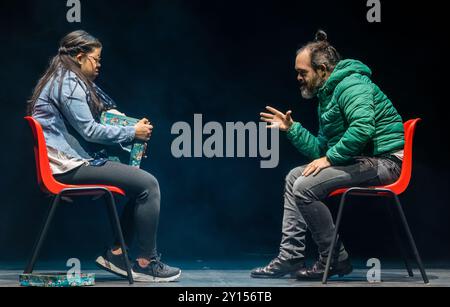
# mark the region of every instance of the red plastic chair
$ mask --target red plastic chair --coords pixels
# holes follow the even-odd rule
[[[117,212],[113,193],[125,196],[125,192],[118,187],[102,185],[68,185],[57,181],[52,174],[48,157],[45,139],[41,125],[33,118],[28,116],[24,118],[29,123],[34,139],[34,150],[38,184],[43,192],[54,197],[53,201],[33,249],[32,255],[24,271],[24,275],[32,273],[37,259],[44,241],[47,235],[49,227],[54,216],[55,212],[63,198],[75,196],[93,196],[97,198],[106,197],[106,201],[110,216],[112,226],[119,240],[123,253],[124,260],[127,265],[127,271],[129,283],[133,284],[133,279],[130,265],[119,218]]]
[[[428,278],[407,221],[398,196],[406,191],[411,179],[412,167],[413,140],[417,124],[422,119],[414,119],[404,123],[405,136],[404,159],[402,165],[402,170],[399,179],[394,183],[386,186],[362,188],[360,187],[354,187],[336,190],[329,195],[330,197],[342,195],[340,202],[333,239],[329,251],[326,268],[322,281],[323,285],[327,283],[331,263],[338,238],[338,233],[342,218],[344,205],[347,197],[351,195],[366,196],[391,197],[395,199],[395,207],[400,217],[403,228],[406,234],[410,246],[421,273],[424,283],[429,284]],[[396,239],[402,253],[408,273],[410,277],[414,276],[407,259],[394,219],[393,207],[389,206],[391,220],[393,224],[394,232]]]

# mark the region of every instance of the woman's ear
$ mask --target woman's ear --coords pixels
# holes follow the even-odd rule
[[[83,54],[85,53],[78,53],[75,58],[77,62],[81,65],[83,64],[83,60],[85,55]]]

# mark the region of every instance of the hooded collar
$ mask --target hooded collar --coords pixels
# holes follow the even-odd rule
[[[329,96],[333,93],[337,85],[343,80],[347,77],[353,74],[358,74],[365,75],[369,77],[372,75],[372,71],[368,66],[357,60],[350,59],[346,59],[339,62],[324,85],[320,88],[317,95],[320,101]]]

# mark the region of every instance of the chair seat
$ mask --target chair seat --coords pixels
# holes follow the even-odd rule
[[[340,196],[341,195],[345,193],[345,192],[349,190],[349,188],[342,188],[344,189],[339,189],[334,191],[331,193],[330,193],[328,197]]]
[[[99,189],[97,188],[106,189],[110,191],[110,192],[124,196],[126,196],[126,194],[123,190],[119,188],[114,186],[100,185],[69,185],[61,184],[59,188],[60,188],[60,190],[57,194],[66,189]],[[95,195],[103,193],[99,190],[91,190],[93,191],[85,190],[81,190],[79,191],[73,191],[69,194],[76,195]]]
[[[347,192],[347,191],[352,188],[343,188],[334,191],[328,195],[328,197],[332,197],[339,196]],[[371,189],[375,190],[379,189],[386,190],[390,190],[396,194],[397,194],[395,190],[389,186],[380,186],[376,187],[364,187],[367,189]],[[379,194],[386,194],[385,192],[381,191],[380,190]],[[356,195],[359,193],[352,193]],[[360,193],[365,195],[367,193]]]

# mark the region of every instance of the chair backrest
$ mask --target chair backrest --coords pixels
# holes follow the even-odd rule
[[[58,194],[65,186],[56,181],[53,176],[50,166],[44,134],[41,126],[37,120],[32,117],[28,116],[24,118],[29,124],[32,131],[33,136],[34,140],[34,151],[38,184],[42,190],[46,193],[54,194]]]
[[[398,195],[403,193],[407,188],[410,182],[412,173],[413,153],[413,142],[416,129],[417,125],[421,120],[420,118],[414,119],[406,121],[404,124],[405,139],[404,154],[402,169],[399,179],[393,184],[385,187],[388,188],[395,192]]]

